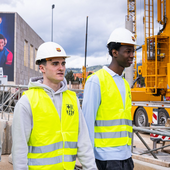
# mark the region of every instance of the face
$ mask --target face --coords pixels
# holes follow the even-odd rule
[[[59,82],[63,81],[65,72],[65,67],[66,61],[65,63],[65,58],[59,57],[60,58],[55,57],[57,58],[52,58],[51,60],[47,61],[45,67],[44,65],[40,65],[40,69],[44,76],[44,79],[48,80],[47,81],[51,83],[56,84],[61,83]]]
[[[0,51],[2,51],[5,45],[4,39],[0,39]]]
[[[122,68],[128,67],[133,63],[134,53],[134,46],[128,46],[124,45],[125,46],[121,46],[119,49],[119,51],[117,51],[117,55],[116,60],[119,66],[124,67]]]

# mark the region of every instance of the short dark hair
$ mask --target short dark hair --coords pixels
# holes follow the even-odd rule
[[[118,52],[121,46],[122,46],[121,43],[109,42],[111,43],[107,44],[108,51],[111,56],[113,57],[112,52],[113,49],[117,50]]]
[[[47,59],[40,59],[42,60],[37,60],[36,63],[36,65],[41,65],[41,64],[45,66],[47,61],[45,60]]]
[[[5,42],[5,37],[1,34],[0,35],[0,39],[4,39]]]

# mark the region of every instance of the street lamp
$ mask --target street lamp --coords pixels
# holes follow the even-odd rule
[[[53,10],[55,7],[54,3],[52,6],[52,20],[51,33],[51,42],[53,42]]]

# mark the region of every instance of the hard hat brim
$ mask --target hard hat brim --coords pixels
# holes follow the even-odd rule
[[[138,46],[140,45],[134,44],[122,43],[121,44],[121,45],[125,45],[134,46]]]
[[[48,61],[54,58],[69,58],[71,56],[58,56],[54,57],[56,56],[53,57],[45,58],[46,61]]]

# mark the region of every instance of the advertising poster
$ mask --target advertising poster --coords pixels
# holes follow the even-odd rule
[[[3,70],[3,75],[7,75],[8,77],[8,81],[14,81],[14,28],[15,14],[13,13],[0,13],[0,66]]]

